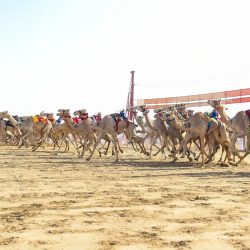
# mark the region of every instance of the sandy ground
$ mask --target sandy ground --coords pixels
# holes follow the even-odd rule
[[[212,165],[201,169],[197,163],[179,162],[174,164],[164,161],[160,158],[150,161],[126,148],[119,164],[114,165],[112,156],[106,156],[101,159],[95,156],[93,161],[89,163],[82,159],[78,159],[71,153],[66,153],[54,156],[44,150],[34,153],[29,149],[20,150],[15,147],[0,147],[0,249],[115,249],[119,250],[158,249],[221,249],[225,250],[238,249],[250,250],[250,198],[249,194],[250,182],[249,164],[244,163],[241,167],[220,167]]]

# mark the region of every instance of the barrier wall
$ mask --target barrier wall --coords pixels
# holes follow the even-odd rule
[[[150,109],[164,108],[178,103],[185,103],[186,107],[195,107],[210,106],[207,104],[207,100],[214,99],[222,99],[222,104],[234,104],[250,102],[250,88],[245,88],[247,89],[242,89],[234,90],[219,92],[203,94],[195,95],[184,96],[170,97],[161,98],[143,99],[138,99],[137,101],[137,105],[145,105]]]

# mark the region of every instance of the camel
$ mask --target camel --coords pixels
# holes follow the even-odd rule
[[[132,142],[132,139],[135,135],[134,129],[135,131],[136,126],[133,122],[122,120],[121,121],[120,117],[116,117],[115,114],[111,114],[109,115],[104,116],[100,123],[100,132],[96,141],[93,149],[91,153],[87,159],[89,161],[92,157],[97,146],[104,135],[107,134],[111,136],[115,151],[116,158],[115,159],[115,163],[119,160],[118,156],[117,141],[117,137],[118,133],[126,133],[127,139]]]
[[[57,126],[53,128],[53,134],[57,136],[57,137],[61,137],[61,144],[60,144],[57,152],[60,152],[60,150],[64,141],[65,141],[67,137],[75,149],[79,157],[81,156],[78,145],[77,140],[78,137],[81,141],[82,140],[83,134],[77,127],[77,124],[75,127],[73,121],[70,114],[70,109],[59,109],[57,115],[58,116],[63,120],[64,120],[64,123]],[[71,139],[70,135],[72,135],[73,139],[74,140]]]
[[[155,146],[159,151],[162,149],[163,145],[162,139],[159,134],[157,128],[154,127],[154,122],[150,120],[149,116],[148,118],[149,109],[146,109],[145,106],[141,105],[142,106],[138,106],[134,107],[134,109],[139,111],[142,112],[143,115],[145,119],[146,124],[146,128],[144,124],[143,126],[143,130],[146,132],[146,136],[144,138],[144,143],[148,137],[149,139],[150,144],[149,155],[149,159],[153,158],[152,157],[152,147]],[[162,145],[161,149],[154,144],[159,137]],[[144,148],[145,146],[143,142]]]
[[[84,155],[87,148],[91,145],[93,145],[97,138],[100,132],[100,127],[99,127],[101,120],[101,116],[100,112],[96,117],[89,117],[87,112],[86,114],[86,109],[82,108],[84,109],[74,111],[74,116],[78,116],[78,120],[80,121],[78,128],[84,132],[86,134],[83,147],[83,151],[81,155],[82,156]],[[108,143],[108,146],[105,148],[102,144],[102,148],[106,151],[103,151],[104,155],[107,155],[108,150],[112,140],[108,134],[104,134],[102,138],[100,138]],[[117,138],[117,143],[119,150],[119,152],[123,153],[123,151],[120,146],[118,139]],[[100,149],[97,149],[99,153],[100,157],[102,153]],[[116,154],[115,153],[112,147],[112,155]]]
[[[139,116],[137,113],[139,112],[133,107],[128,109],[131,111],[133,116],[141,130],[136,130],[136,133],[139,133],[145,135],[144,137],[137,136],[133,137],[133,141],[135,141],[135,146],[132,142],[132,145],[135,151],[139,151],[137,150],[139,149],[134,147],[139,146],[141,151],[140,152],[145,154],[145,155],[149,156],[149,154],[146,150],[145,146],[145,142],[150,136],[151,129],[147,128],[143,120],[143,116]],[[154,144],[155,148],[156,146],[159,150],[159,148]]]
[[[154,155],[157,155],[160,151],[164,153],[165,158],[166,160],[166,155],[164,149],[166,146],[168,150],[168,151],[172,152],[175,154],[170,156],[174,158],[174,162],[175,161],[177,160],[175,146],[176,142],[175,138],[176,136],[175,131],[171,128],[166,126],[166,125],[161,119],[158,110],[155,110],[155,118],[157,118],[153,121],[152,122],[148,116],[149,110],[150,109],[148,109],[144,107],[146,106],[142,105],[141,106],[137,106],[134,108],[142,112],[145,118],[146,124],[150,130],[149,134],[150,142],[150,146],[149,159],[151,159],[152,151],[152,147],[155,143],[155,142],[159,137],[161,144],[161,148],[157,148],[160,150]],[[172,143],[173,150],[170,150],[169,145],[169,138]]]
[[[5,112],[0,112],[0,116],[4,117],[2,118],[7,118],[10,122],[14,129],[15,133],[14,133],[18,139],[18,142],[20,137],[21,137],[22,133],[19,126],[18,122],[7,112],[9,111],[3,111]]]
[[[59,129],[55,129],[58,125],[53,113],[42,112],[39,114],[41,114],[46,117],[47,117],[49,121],[50,121],[52,125],[52,129],[48,135],[48,139],[51,139],[53,143],[53,150],[55,150],[57,145],[58,149],[60,147],[59,142],[59,140],[61,140],[63,136],[63,134],[61,130]],[[64,152],[69,151],[69,139],[67,138],[65,138],[63,142],[65,143],[65,147]]]
[[[81,157],[83,157],[87,148],[88,144],[88,142],[91,146],[96,140],[96,135],[94,132],[93,126],[91,126],[91,124],[89,120],[88,114],[86,111],[86,109],[82,109],[80,110],[74,111],[74,116],[79,116],[79,118],[77,118],[81,121],[78,125],[77,129],[82,131],[82,132],[84,135],[84,141],[83,150],[81,154]]]
[[[243,138],[247,137],[248,142],[247,149],[243,158],[238,155],[240,159],[240,160],[237,164],[241,162],[250,152],[248,151],[250,150],[249,145],[250,122],[250,110],[237,112],[235,116],[234,117],[230,119],[231,118],[227,115],[226,110],[221,104],[221,99],[216,99],[218,100],[208,100],[208,104],[214,108],[216,109],[216,110],[220,115],[222,120],[232,131],[232,133],[230,137],[232,146],[232,149],[235,155],[237,152],[235,148],[235,145],[237,138]]]
[[[42,145],[46,140],[46,139],[52,128],[52,124],[51,123],[47,118],[42,116],[37,115],[35,116],[28,116],[23,122],[21,126],[21,131],[22,129],[23,133],[20,139],[24,142],[22,144],[26,143],[24,141],[28,136],[33,135],[35,139],[37,139],[32,149],[32,151],[36,151],[36,149]]]
[[[179,151],[180,150],[184,149],[183,150],[182,154],[185,155],[187,148],[187,143],[192,139],[198,137],[200,141],[200,149],[202,157],[202,166],[204,165],[205,145],[205,140],[212,136],[214,140],[209,140],[212,142],[215,140],[225,148],[227,155],[223,163],[224,165],[226,160],[228,157],[228,162],[231,163],[231,156],[230,141],[228,136],[226,132],[226,127],[222,122],[219,126],[217,122],[212,122],[206,115],[200,112],[196,112],[184,125],[186,129],[186,134],[184,139],[181,143]],[[210,155],[209,161],[212,156]],[[216,150],[213,150],[213,154],[214,152]],[[207,125],[210,124],[209,126]]]
[[[162,120],[164,121],[171,127],[175,130],[176,136],[179,142],[181,142],[183,139],[182,133],[186,131],[183,120],[179,120],[181,119],[175,116],[173,112],[168,112],[164,110],[159,110],[159,112],[158,112],[161,119]],[[190,153],[192,154],[195,160],[198,160],[198,156],[197,158],[196,155],[189,147],[188,151],[188,155],[187,156],[190,161],[194,160],[190,157]],[[198,148],[199,148],[195,140],[194,142]],[[183,154],[182,157],[183,159]]]

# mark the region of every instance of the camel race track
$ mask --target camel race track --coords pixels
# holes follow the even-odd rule
[[[125,145],[119,163],[113,164],[114,159],[110,154],[101,158],[96,154],[90,162],[76,157],[72,151],[52,156],[49,146],[32,153],[30,148],[20,149],[14,146],[0,146],[0,198],[1,202],[0,213],[0,249],[85,249],[128,250],[159,249],[191,249],[204,250],[208,249],[239,250],[250,250],[250,244],[250,175],[248,158],[238,167],[221,167],[217,165],[211,164],[201,168],[199,163],[180,160],[175,163],[171,163],[169,158],[166,162],[161,155],[149,160]]]

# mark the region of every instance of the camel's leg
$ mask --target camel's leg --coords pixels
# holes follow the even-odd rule
[[[36,143],[38,144],[34,146],[32,150],[34,152],[45,142],[47,137],[47,133],[43,133],[42,132],[41,137],[38,143]]]
[[[135,144],[132,140],[130,143],[132,146],[133,150],[137,152],[138,150],[138,146],[137,148],[136,142]]]
[[[118,156],[117,140],[117,138],[116,133],[113,132],[111,135],[111,136],[113,143],[116,156],[115,162],[118,162],[119,161]]]
[[[149,152],[146,151],[145,142],[148,137],[149,139],[149,134],[147,134],[143,139],[143,140],[142,144],[144,149],[145,149],[145,155],[149,156]]]
[[[104,148],[105,149],[104,154],[107,155],[109,147],[110,147],[111,142],[110,138],[108,141],[107,139],[108,144],[106,149]]]
[[[148,159],[152,159],[152,150],[154,138],[151,136],[150,137],[150,142],[149,155]]]
[[[72,134],[73,138],[73,140],[71,140],[70,136],[67,136],[67,137],[77,152],[78,156],[80,156],[80,152],[78,146],[77,139],[75,134]]]
[[[123,151],[120,146],[120,144],[118,139],[118,137],[116,141],[119,149],[120,154],[121,153],[123,153]]]
[[[184,158],[186,154],[187,149],[187,145],[190,140],[194,137],[193,134],[186,134],[185,138],[184,138],[180,144],[179,151],[180,152],[182,152],[181,157],[182,158]]]
[[[64,140],[65,146],[64,152],[70,151],[69,150],[69,141],[66,139]]]
[[[166,146],[170,152],[168,145],[169,147],[168,142],[168,141],[166,137],[164,138],[163,136],[159,136],[159,138],[161,146],[161,151],[164,155],[164,160],[168,159],[167,158],[165,150]],[[155,137],[154,140],[154,145],[155,143],[155,142],[158,137]]]
[[[94,153],[94,152],[96,149],[101,140],[101,139],[104,135],[103,131],[101,131],[95,143],[92,151],[90,155],[88,155],[90,156],[85,159],[88,161],[92,158],[92,157]]]
[[[205,142],[205,138],[202,134],[202,136],[200,136],[200,144],[201,150],[202,162],[202,166],[204,166],[204,162],[205,150],[205,145],[204,140]]]
[[[240,159],[237,163],[236,161],[236,165],[239,165],[250,153],[250,151],[249,151],[245,152],[245,153]]]
[[[192,159],[193,160],[190,156],[190,154],[193,155],[194,159],[196,158],[196,153],[190,149],[191,147],[192,142],[191,140],[189,148],[187,149],[189,160]]]
[[[20,138],[21,143],[19,147],[20,148],[24,145],[26,145],[25,140],[31,132],[27,132],[23,134]]]
[[[88,146],[88,142],[87,138],[84,138],[84,142],[82,152],[80,156],[81,157],[83,157],[85,153]]]
[[[221,163],[222,161],[223,156],[225,149],[223,146],[222,149],[220,157],[218,161],[218,163]]]
[[[166,139],[166,145],[168,146],[166,146],[168,150],[169,151],[172,153],[171,157],[173,157],[173,161],[171,162],[174,162],[179,159],[178,158],[176,155],[177,155],[177,150],[176,148],[177,142],[176,138],[172,137],[174,136],[170,136],[170,139],[172,143],[172,148],[171,152],[169,146],[169,145],[167,141],[169,139]]]
[[[152,155],[155,156],[157,156],[161,151],[163,154],[163,151],[166,146],[167,145],[164,145],[160,148],[154,144],[152,145],[158,149],[158,151]]]
[[[57,153],[59,153],[63,143],[67,136],[68,135],[63,135],[61,139],[61,141],[58,148]]]

